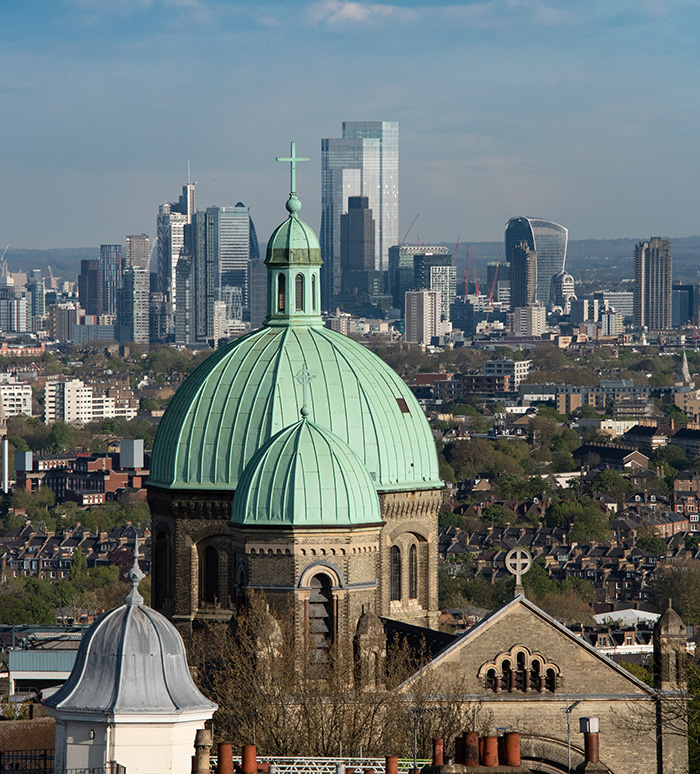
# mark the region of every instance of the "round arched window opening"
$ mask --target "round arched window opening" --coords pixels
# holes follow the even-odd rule
[[[396,546],[392,546],[390,552],[390,598],[393,602],[401,599],[401,560],[400,549]]]
[[[278,312],[284,312],[286,307],[285,300],[286,291],[285,282],[285,277],[283,274],[279,274],[277,284],[277,308]]]
[[[295,310],[298,312],[304,312],[304,278],[302,274],[297,274],[295,278]]]

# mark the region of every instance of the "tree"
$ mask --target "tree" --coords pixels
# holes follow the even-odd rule
[[[71,449],[75,448],[75,441],[76,431],[72,426],[62,421],[57,421],[51,427],[48,440],[49,447],[53,453],[62,453]]]
[[[78,587],[82,587],[87,579],[87,558],[80,546],[77,546],[73,554],[69,574],[70,581]]]
[[[682,618],[685,623],[696,625],[700,624],[700,560],[688,559],[671,564],[663,563],[657,570],[648,587],[649,599],[659,610],[664,610],[671,598],[675,610]]]

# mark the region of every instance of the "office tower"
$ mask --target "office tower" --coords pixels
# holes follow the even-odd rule
[[[535,300],[547,307],[552,305],[552,279],[565,268],[568,233],[567,229],[555,223],[539,219],[524,217],[516,217],[507,221],[505,233],[505,257],[507,262],[511,264],[511,298],[513,306],[522,306]],[[529,295],[529,283],[532,279],[521,274],[530,271],[529,262],[523,255],[523,249],[528,249],[535,254],[535,295],[533,300]],[[518,294],[513,293],[517,284]],[[514,260],[517,252],[518,260]]]
[[[157,269],[158,281],[157,292],[162,293],[169,307],[166,313],[172,316],[176,303],[176,270],[181,248],[184,243],[184,227],[191,222],[196,209],[196,184],[189,182],[184,187],[177,203],[169,202],[160,205],[157,220]]]
[[[671,327],[672,317],[672,263],[670,239],[655,237],[648,241],[640,242],[635,246],[634,267],[635,276],[634,297],[634,323],[637,328],[646,328],[650,330],[664,330]]]
[[[535,302],[537,293],[537,257],[535,251],[529,247],[526,241],[521,241],[511,246],[510,253],[511,279],[510,286],[511,308],[522,307]]]
[[[214,248],[218,253],[218,260],[220,271],[220,281],[221,287],[240,287],[244,302],[247,306],[248,296],[248,261],[250,257],[251,247],[250,216],[249,209],[242,202],[238,202],[234,207],[216,207],[208,208],[207,212],[214,212],[214,237],[216,241]]]
[[[349,196],[348,201],[348,212],[341,214],[341,292],[352,292],[356,289],[364,293],[368,292],[368,275],[375,272],[375,222],[372,216],[372,211],[369,207],[369,198],[365,196]]]
[[[30,313],[32,317],[39,318],[43,317],[46,313],[45,294],[45,283],[43,278],[38,270],[34,270],[31,277],[27,283],[27,288],[31,303]]]
[[[249,313],[251,329],[255,330],[261,327],[267,314],[267,268],[263,261],[250,259],[248,273],[249,281]]]
[[[126,256],[125,269],[132,266],[144,269],[150,273],[150,239],[145,233],[138,235],[128,235],[126,238]]]
[[[449,256],[449,251],[447,247],[430,245],[394,245],[389,248],[388,292],[392,297],[392,304],[399,309],[403,309],[406,291],[417,289],[421,287],[416,278],[416,256]],[[449,264],[452,262],[450,257]]]
[[[181,345],[191,345],[195,343],[196,306],[195,289],[195,266],[194,257],[189,249],[185,246],[181,251],[176,270],[176,286],[177,290],[176,309],[174,315],[174,323],[175,343]]]
[[[100,248],[99,267],[102,292],[102,308],[98,314],[106,313],[112,315],[117,315],[117,295],[122,286],[123,277],[122,256],[122,245],[106,245],[102,244]]]
[[[598,300],[602,309],[609,310],[614,310],[622,314],[623,320],[632,322],[634,313],[634,293],[629,291],[595,291],[593,297]]]
[[[599,307],[599,302],[596,298],[590,299],[579,299],[573,298],[570,303],[570,322],[575,325],[581,324],[585,322],[598,322],[600,310]]]
[[[91,315],[100,315],[103,311],[103,291],[99,260],[85,259],[81,261],[81,270],[78,283],[79,287],[79,301],[86,314]]]
[[[322,190],[321,247],[324,264],[321,272],[322,306],[327,309],[333,295],[341,288],[341,215],[348,211],[348,197],[353,196],[366,196],[375,221],[375,271],[388,271],[389,248],[398,243],[398,122],[377,122],[343,122],[342,138],[322,139]]]
[[[686,325],[690,322],[697,320],[695,309],[695,286],[691,284],[677,284],[675,282],[672,286],[672,327],[676,328]]]
[[[145,268],[138,266],[131,266],[123,274],[123,285],[118,294],[119,301],[118,318],[118,341],[123,342],[149,343],[149,289],[150,277],[149,273]]]
[[[14,286],[14,279],[9,276],[1,276],[0,281],[0,333],[24,333],[28,331],[28,307],[26,294]]]
[[[441,322],[441,303],[440,294],[434,290],[423,289],[415,291],[407,291],[405,295],[405,332],[404,337],[407,342],[417,343],[423,346],[430,344],[433,337],[442,335],[443,329]]]

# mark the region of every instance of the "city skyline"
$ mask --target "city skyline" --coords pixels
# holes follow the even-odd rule
[[[401,124],[399,235],[420,212],[416,229],[424,243],[444,240],[497,241],[508,218],[520,214],[566,223],[572,239],[697,234],[694,198],[699,165],[695,135],[699,107],[693,97],[699,69],[693,36],[700,10],[690,4],[649,2],[563,4],[540,0],[498,0],[450,5],[432,1],[400,0],[392,4],[325,0],[296,5],[268,1],[245,5],[202,0],[126,0],[118,5],[94,0],[59,0],[52,4],[18,3],[3,9],[0,56],[4,70],[1,174],[6,192],[0,238],[16,248],[76,247],[123,241],[125,234],[156,234],[152,211],[182,185],[189,159],[205,207],[246,201],[264,242],[279,219],[278,190],[286,184],[275,160],[293,138],[311,162],[299,174],[299,193],[306,221],[320,231],[320,138],[336,136],[341,121],[390,120]]]

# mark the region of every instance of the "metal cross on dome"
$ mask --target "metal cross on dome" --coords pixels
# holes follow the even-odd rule
[[[511,574],[515,575],[516,580],[515,589],[515,595],[523,594],[522,577],[530,568],[532,563],[532,556],[527,549],[520,547],[515,547],[506,554],[505,563],[506,568]]]
[[[290,194],[295,195],[296,193],[296,162],[310,161],[310,158],[304,157],[297,157],[295,153],[295,147],[296,143],[292,140],[290,151],[290,157],[276,157],[276,161],[285,162],[290,162],[291,167],[290,186]]]
[[[301,384],[303,391],[301,412],[303,417],[308,414],[307,399],[307,388],[309,384],[314,377],[313,376],[304,365],[295,375],[295,380]]]

